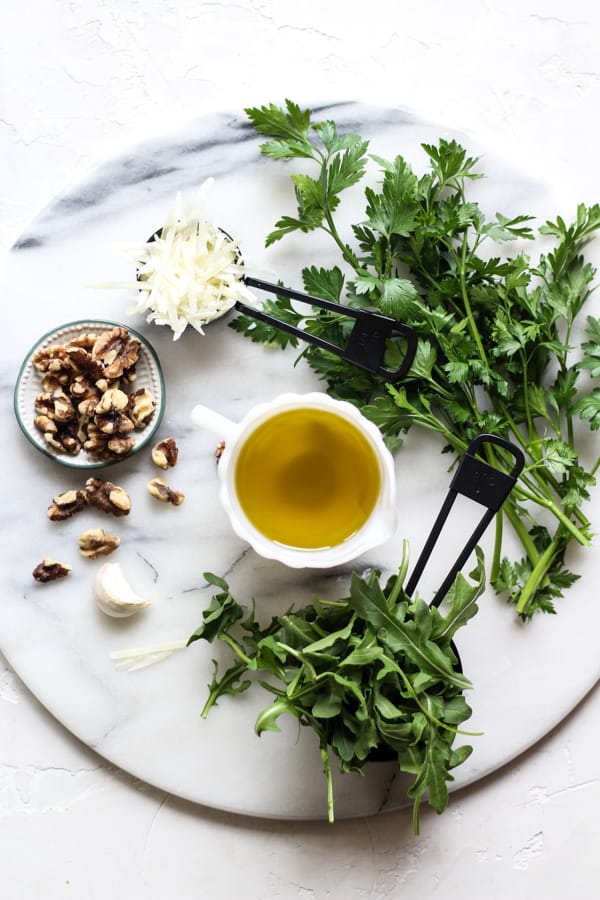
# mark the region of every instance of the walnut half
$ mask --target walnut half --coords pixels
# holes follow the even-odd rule
[[[101,528],[94,528],[86,531],[81,534],[79,538],[79,548],[82,555],[89,559],[97,559],[98,557],[108,555],[118,548],[120,544],[120,540],[118,536],[113,534],[108,534]]]
[[[157,443],[152,450],[152,460],[157,466],[165,470],[176,465],[178,458],[178,448],[174,438],[170,437]]]
[[[123,516],[128,515],[131,509],[131,499],[124,489],[108,481],[101,481],[92,477],[87,479],[85,486],[86,495],[89,503],[105,512],[110,513],[116,516]]]
[[[85,492],[80,490],[69,490],[55,496],[52,503],[48,508],[48,518],[54,521],[61,521],[71,517],[71,516],[80,511],[87,505],[88,498]]]
[[[172,489],[163,478],[157,477],[147,483],[147,489],[151,496],[164,503],[170,503],[175,506],[179,506],[183,503],[185,496],[183,492]]]

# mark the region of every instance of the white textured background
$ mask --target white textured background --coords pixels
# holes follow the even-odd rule
[[[6,0],[0,8],[0,252],[5,250],[49,196],[123,145],[208,111],[282,100],[360,99],[412,108],[422,115],[474,133],[503,152],[564,181],[576,200],[600,200],[600,6],[595,2],[467,2],[379,0],[220,0],[31,0],[17,5]],[[600,691],[596,690],[559,728],[527,755],[486,781],[453,797],[450,809],[442,817],[424,813],[421,838],[413,838],[408,814],[334,825],[262,823],[196,808],[133,781],[85,749],[46,714],[5,664],[0,664],[0,900],[116,898],[243,900],[377,900],[412,897],[596,900],[600,895],[597,808],[600,803]],[[11,298],[2,290],[2,310],[12,316]],[[10,476],[10,461],[3,460],[3,477]],[[590,585],[590,602],[596,602],[597,586]]]

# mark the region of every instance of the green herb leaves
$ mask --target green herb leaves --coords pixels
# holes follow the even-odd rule
[[[547,221],[535,233],[530,215],[496,212],[491,218],[466,195],[472,182],[481,177],[480,161],[454,140],[423,145],[425,172],[419,175],[401,154],[390,161],[369,153],[368,143],[356,134],[341,135],[332,121],[321,122],[289,100],[283,109],[274,105],[246,111],[258,132],[267,138],[261,152],[280,161],[304,160],[302,175],[291,175],[298,206],[298,218],[284,217],[266,239],[267,244],[298,231],[322,230],[340,254],[342,267],[303,270],[304,287],[313,294],[352,305],[373,307],[414,327],[421,341],[412,369],[399,390],[313,346],[300,352],[333,396],[356,403],[380,428],[390,448],[397,449],[409,428],[420,427],[441,433],[449,450],[460,454],[479,432],[493,433],[520,444],[528,461],[503,512],[523,545],[525,557],[518,562],[502,558],[500,539],[490,566],[490,578],[498,590],[506,590],[521,617],[528,620],[537,610],[554,612],[554,602],[574,578],[562,565],[566,546],[570,540],[589,546],[592,526],[580,507],[586,499],[600,461],[581,459],[576,438],[579,423],[600,431],[600,388],[592,382],[600,376],[600,321],[589,316],[582,348],[574,346],[575,323],[591,293],[595,270],[582,254],[600,226],[600,205],[578,205],[574,222]],[[340,346],[348,336],[349,322],[333,313],[310,309],[300,313],[284,299],[271,300],[269,310]],[[381,170],[377,185],[365,184],[365,216],[344,235],[338,230],[335,216],[341,193],[364,177],[368,158]],[[238,316],[233,327],[252,338],[287,346],[290,339]],[[541,235],[552,247],[534,258],[523,251],[501,254],[507,242],[532,242]],[[547,538],[542,548],[536,534],[542,520]]]
[[[271,244],[295,230],[307,232],[320,227],[328,229],[331,214],[338,206],[340,193],[361,180],[365,173],[368,142],[354,134],[339,135],[334,122],[311,123],[310,111],[304,111],[296,104],[287,100],[285,110],[274,105],[245,110],[257,131],[272,138],[261,146],[261,153],[275,159],[311,159],[319,165],[319,174],[317,179],[305,174],[292,175],[298,207],[298,218],[284,217],[277,222],[274,230],[267,239],[267,244]],[[313,132],[314,140],[309,135],[309,129]]]
[[[223,695],[241,693],[251,686],[250,673],[261,673],[259,686],[275,697],[256,718],[255,733],[279,730],[278,719],[289,714],[317,733],[327,782],[328,812],[331,821],[334,815],[330,753],[338,757],[342,772],[360,771],[366,763],[379,758],[395,760],[400,770],[415,777],[408,794],[414,800],[414,829],[419,832],[419,806],[425,794],[436,812],[442,812],[448,801],[447,782],[452,780],[451,770],[462,763],[471,752],[471,746],[452,747],[460,724],[471,715],[463,694],[471,684],[460,671],[452,637],[474,614],[485,583],[483,559],[478,551],[476,568],[469,579],[459,575],[442,608],[430,607],[421,599],[410,599],[402,589],[407,565],[407,549],[399,572],[382,585],[378,571],[362,578],[353,573],[349,596],[337,601],[314,600],[311,604],[275,617],[264,627],[257,622],[254,611],[246,609],[233,600],[226,583],[212,575],[204,576],[219,589],[203,614],[203,622],[188,641],[224,642],[233,652],[233,663],[220,675],[216,666],[203,712],[204,717]]]

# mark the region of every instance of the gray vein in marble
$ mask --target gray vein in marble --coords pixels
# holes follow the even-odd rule
[[[63,231],[74,227],[75,223],[116,213],[123,208],[128,188],[136,188],[148,184],[152,191],[171,192],[186,184],[197,183],[210,175],[218,178],[231,170],[232,157],[227,150],[235,147],[235,166],[238,171],[259,161],[258,143],[262,140],[248,121],[233,115],[220,115],[193,123],[185,131],[166,139],[140,144],[125,155],[101,165],[92,175],[50,202],[30,227],[15,242],[13,250],[23,251],[39,247],[56,240]],[[403,110],[390,110],[367,107],[348,101],[331,104],[316,104],[312,107],[317,115],[335,117],[340,127],[346,130],[368,131],[375,127],[382,130],[415,123],[415,117]],[[201,162],[205,164],[205,172],[201,174]]]
[[[153,574],[153,582],[156,583],[159,578],[159,570],[140,550],[136,551],[136,555],[146,564]]]

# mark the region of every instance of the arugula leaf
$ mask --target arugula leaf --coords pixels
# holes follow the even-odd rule
[[[380,573],[374,571],[362,578],[353,573],[349,596],[335,601],[314,600],[311,604],[275,617],[264,627],[259,626],[254,615],[233,599],[225,581],[209,574],[206,579],[219,589],[203,614],[203,622],[188,641],[222,642],[233,652],[233,662],[219,678],[217,663],[202,713],[205,717],[222,696],[239,694],[254,685],[275,696],[256,717],[255,734],[280,731],[279,718],[289,714],[317,734],[326,779],[329,817],[333,821],[334,809],[330,754],[336,755],[342,772],[360,772],[366,763],[380,757],[396,760],[399,770],[415,776],[408,794],[414,801],[414,827],[418,833],[420,805],[424,797],[440,813],[448,803],[447,781],[453,780],[450,771],[468,757],[471,747],[452,748],[459,726],[472,714],[463,693],[471,684],[459,671],[451,636],[473,616],[485,582],[483,559],[479,551],[477,565],[469,580],[460,575],[448,595],[446,613],[404,593],[403,580],[408,564],[406,547],[399,571],[382,586]],[[249,673],[267,673],[269,681],[252,681]]]
[[[432,638],[453,638],[457,630],[465,625],[477,613],[477,600],[485,586],[485,568],[483,554],[480,548],[476,548],[476,554],[477,564],[470,576],[476,587],[474,588],[460,572],[459,572],[444,601],[443,607],[446,612],[439,610],[439,621],[434,620],[432,632]]]
[[[468,680],[455,672],[449,664],[444,654],[434,642],[430,641],[427,629],[431,627],[431,620],[429,615],[424,616],[425,604],[421,602],[417,605],[414,619],[406,622],[398,621],[388,607],[382,590],[377,582],[366,582],[353,572],[350,593],[350,604],[360,617],[377,630],[378,636],[384,646],[394,655],[403,654],[427,673],[445,678],[452,684],[462,689],[472,687]],[[422,619],[419,623],[419,613]]]

